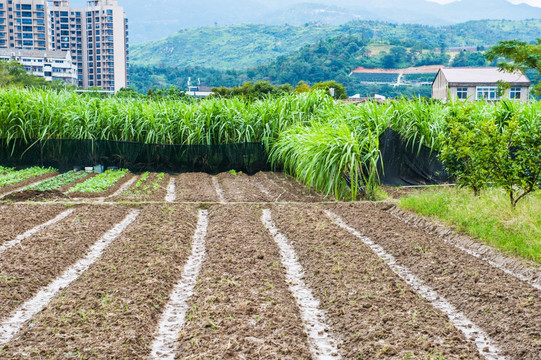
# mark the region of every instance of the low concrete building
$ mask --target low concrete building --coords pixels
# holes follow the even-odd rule
[[[450,96],[452,100],[475,101],[481,100],[492,101],[497,101],[504,98],[512,99],[525,102],[529,101],[531,81],[521,72],[515,73],[502,72],[497,67],[487,67],[483,68],[441,68],[432,84],[432,98],[448,101]],[[509,88],[500,94],[500,89],[502,84],[508,84]]]
[[[15,60],[24,66],[26,71],[36,76],[44,78],[48,81],[61,80],[70,84],[77,84],[77,67],[73,61],[69,51],[57,51],[49,50],[45,51],[35,50],[5,49],[0,49],[0,60],[11,61]]]

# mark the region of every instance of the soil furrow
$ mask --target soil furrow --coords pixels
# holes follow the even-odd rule
[[[212,176],[204,173],[184,173],[176,176],[176,202],[218,202],[219,199],[212,182]]]
[[[268,208],[263,211],[262,221],[267,229],[272,235],[279,248],[282,257],[281,261],[286,270],[286,276],[289,288],[296,300],[301,313],[306,333],[308,334],[309,341],[312,353],[316,360],[341,359],[340,355],[337,348],[337,343],[330,332],[326,320],[325,315],[319,307],[319,302],[314,298],[311,289],[303,282],[304,270],[297,260],[297,256],[289,241],[276,227],[272,219],[272,213]]]
[[[290,196],[295,196],[299,198],[301,202],[313,202],[332,201],[333,198],[324,196],[305,186],[299,183],[292,177],[288,175],[281,173],[271,172],[273,173],[267,173],[269,180],[274,182],[278,186],[282,187],[286,191],[292,195]]]
[[[178,282],[170,296],[159,323],[155,338],[152,344],[151,359],[174,359],[177,340],[183,327],[188,309],[188,301],[192,296],[206,252],[206,236],[208,228],[208,210],[200,210],[198,220],[197,228],[193,237],[192,252],[184,267],[181,280]]]
[[[176,189],[175,178],[173,177],[171,177],[168,184],[166,194],[165,201],[169,203],[175,202],[176,198]]]
[[[0,209],[0,245],[31,229],[52,219],[62,212],[66,210],[63,206],[57,205],[38,206],[32,205],[6,205]]]
[[[150,353],[153,334],[173,288],[181,276],[185,262],[189,254],[196,223],[196,209],[192,207],[148,205],[144,207],[136,221],[116,240],[105,250],[99,261],[51,302],[47,308],[32,320],[33,327],[23,330],[17,339],[6,346],[1,354],[8,358],[26,358],[25,354],[56,359],[146,359]]]
[[[71,216],[24,240],[18,245],[9,249],[0,256],[0,314],[7,315],[60,275],[67,268],[85,255],[89,248],[98,238],[126,215],[126,209],[110,207],[99,208],[99,212],[94,207],[84,207],[79,209]]]
[[[106,248],[136,219],[139,214],[139,210],[132,210],[124,219],[123,221],[117,224],[96,241],[90,248],[86,255],[74,264],[47,286],[41,289],[34,297],[23,304],[4,321],[0,325],[0,344],[3,345],[11,341],[23,327],[25,323],[45,308],[49,303],[63,288],[67,287],[78,278],[93,264],[100,258]]]
[[[285,205],[276,205],[273,212],[275,223],[280,230],[291,242],[305,271],[305,280],[319,300],[334,333],[342,342],[340,351],[345,359],[426,359],[435,358],[456,359],[481,359],[474,345],[464,337],[462,333],[448,323],[447,317],[434,309],[427,301],[422,299],[381,261],[372,250],[347,231],[341,228],[329,219],[321,209],[312,205],[297,206]]]
[[[402,265],[398,264],[395,257],[384,250],[379,244],[375,243],[370,239],[364,236],[344,222],[342,218],[330,211],[326,211],[326,214],[341,227],[351,233],[366,245],[382,260],[388,265],[390,269],[417,292],[419,296],[430,301],[431,305],[447,316],[452,324],[462,332],[464,336],[474,342],[479,353],[487,360],[506,360],[501,354],[501,351],[493,339],[489,338],[484,331],[458,311],[447,300],[437,293],[431,288],[423,284],[423,282]]]
[[[310,359],[311,356],[299,311],[286,283],[285,270],[280,264],[280,253],[272,238],[261,222],[261,211],[258,207],[248,205],[216,206],[211,207],[207,240],[207,255],[193,297],[189,302],[190,308],[180,339],[180,346],[176,359],[225,359],[229,358],[248,359]]]
[[[505,356],[509,359],[519,359],[532,360],[541,358],[541,292],[481,260],[460,250],[436,236],[404,223],[390,214],[371,204],[341,204],[331,208],[351,226],[380,245],[388,252],[392,253],[400,264],[406,267],[429,286],[445,298],[473,322],[479,326],[493,339],[498,342]]]
[[[227,203],[227,201],[224,196],[223,190],[220,184],[217,176],[216,176],[212,178],[212,182],[220,203]]]
[[[385,206],[386,211],[398,219],[407,224],[421,229],[431,235],[436,235],[444,241],[454,246],[462,251],[475,257],[517,278],[538,290],[541,290],[541,266],[535,263],[505,255],[490,246],[486,245],[466,234],[453,231],[449,227],[424,218],[422,216],[406,211],[394,206],[390,209]]]
[[[271,173],[267,173],[259,172],[253,176],[253,179],[262,185],[270,194],[273,202],[300,202],[306,200],[301,196],[299,196],[293,193],[284,187],[279,185],[275,181],[271,180],[274,175]]]
[[[273,200],[260,188],[256,184],[258,180],[242,173],[233,174],[229,173],[222,173],[216,176],[223,191],[225,199],[230,202],[268,202]]]
[[[0,247],[0,256],[5,252],[14,247],[20,245],[20,243],[26,239],[31,237],[37,234],[48,227],[57,223],[69,216],[74,212],[74,209],[69,209],[59,214],[57,217],[56,217],[29,230],[24,233],[17,236],[12,240],[3,243]]]

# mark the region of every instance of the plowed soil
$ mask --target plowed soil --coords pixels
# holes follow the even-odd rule
[[[268,202],[272,200],[272,198],[262,183],[248,175],[241,173],[235,174],[223,173],[218,175],[217,176],[218,182],[222,189],[226,201],[231,202]]]
[[[271,179],[275,176],[271,173],[267,173],[259,172],[252,177],[254,181],[266,190],[270,194],[271,202],[296,202],[305,201],[302,196],[297,195],[291,190],[285,187],[280,185]]]
[[[20,202],[33,201],[31,202],[42,201],[46,201],[67,200],[70,198],[64,194],[64,193],[58,190],[43,191],[31,190],[25,190],[25,191],[14,193],[9,195],[4,198],[8,201]]]
[[[274,207],[273,216],[277,226],[292,243],[306,272],[306,281],[314,291],[315,296],[320,299],[322,307],[327,313],[332,327],[342,340],[342,354],[345,359],[370,359],[391,358],[396,359],[413,358],[426,359],[437,354],[441,355],[446,359],[479,359],[476,349],[457,329],[448,326],[445,317],[420,298],[406,285],[374,254],[356,238],[333,223],[322,210],[309,206],[281,206]]]
[[[541,292],[494,267],[465,253],[420,229],[409,226],[373,205],[365,204],[339,204],[334,210],[360,232],[385,248],[388,252],[392,252],[399,262],[408,268],[426,283],[456,306],[471,320],[482,328],[499,343],[505,356],[511,359],[541,359],[541,298]]]
[[[25,329],[17,340],[7,346],[2,354],[7,358],[26,358],[25,354],[32,354],[37,357],[63,359],[146,359],[150,350],[149,346],[157,323],[168,299],[168,295],[181,275],[184,264],[190,252],[191,237],[195,228],[196,208],[181,206],[146,206],[137,220],[106,251],[101,259],[89,269],[87,273],[69,287],[32,321],[35,326]]]
[[[199,210],[208,210],[208,231],[204,240],[206,252],[193,294],[187,301],[189,309],[174,348],[178,359],[318,359],[311,351],[313,335],[305,326],[305,308],[295,292],[296,281],[289,283],[283,255],[284,243],[289,243],[304,275],[298,278],[310,292],[332,339],[337,341],[340,358],[391,360],[418,359],[486,359],[476,345],[452,324],[454,320],[438,310],[391,270],[368,245],[326,215],[326,209],[335,212],[351,227],[393,255],[399,265],[429,287],[487,334],[504,356],[489,360],[541,360],[541,291],[492,265],[460,250],[438,235],[395,218],[389,211],[391,204],[334,202],[304,187],[288,176],[276,173],[262,173],[251,176],[227,173],[214,176],[203,174],[182,174],[175,177],[177,203],[165,203],[167,175],[153,194],[125,193],[112,201],[134,201],[141,212],[138,218],[104,250],[103,255],[90,268],[52,299],[44,309],[26,323],[12,341],[0,346],[0,359],[148,359],[159,323],[175,287],[185,276],[184,270],[192,251],[192,244]],[[87,254],[90,246],[135,208],[133,204],[97,204],[131,178],[127,176],[108,192],[86,200],[89,204],[75,206],[73,214],[29,237],[0,255],[0,344],[4,323],[22,303],[30,299]],[[0,245],[55,217],[68,208],[54,203],[42,202],[38,204],[8,203],[0,206]],[[262,222],[262,210],[269,210],[275,227],[286,238],[282,243],[272,228]],[[213,179],[217,180],[228,204],[220,204]]]
[[[58,205],[38,206],[32,205],[6,205],[1,207],[0,208],[0,245],[7,241],[12,240],[19,235],[21,235],[27,231],[54,218],[63,211],[67,209]]]
[[[0,256],[0,314],[8,314],[24,302],[35,295],[40,289],[47,285],[60,275],[64,270],[86,254],[88,249],[98,238],[126,215],[126,209],[109,207],[97,210],[90,207],[83,207],[62,221],[43,230],[37,234],[24,240],[20,245],[10,248]]]
[[[200,173],[184,173],[176,176],[176,202],[218,202],[219,199],[213,184],[211,175]]]
[[[237,206],[216,206],[211,209],[207,239],[207,259],[204,264],[195,293],[190,303],[191,310],[181,336],[177,359],[307,359],[311,358],[306,338],[295,302],[287,287],[278,249],[260,221],[261,211],[257,206],[241,205]]]
[[[280,173],[266,173],[267,178],[275,184],[283,189],[292,196],[296,196],[300,202],[312,202],[333,201],[334,199],[328,196],[324,196],[300,184],[292,177],[288,175]]]

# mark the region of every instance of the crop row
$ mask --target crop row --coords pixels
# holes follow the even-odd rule
[[[127,191],[128,192],[137,195],[144,193],[150,194],[154,191],[158,190],[160,183],[166,174],[162,173],[156,174],[156,179],[149,178],[150,172],[144,172],[141,176],[136,183],[133,188]]]
[[[66,173],[62,174],[38,184],[27,188],[26,190],[47,191],[57,190],[64,186],[69,184],[88,175],[84,172],[71,171]]]
[[[32,167],[23,170],[17,171],[13,171],[5,173],[0,176],[0,187],[3,187],[15,184],[22,181],[29,179],[33,177],[44,175],[50,173],[57,171],[51,168]]]
[[[73,193],[77,192],[84,193],[99,193],[107,190],[128,173],[128,170],[120,169],[122,170],[108,170],[103,173],[96,176],[76,185],[68,190],[68,193]]]

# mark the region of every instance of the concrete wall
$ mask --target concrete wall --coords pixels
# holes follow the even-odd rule
[[[435,99],[439,99],[443,101],[445,101],[449,100],[448,91],[448,85],[447,81],[443,75],[444,74],[440,71],[439,71],[433,83],[432,88],[432,98]],[[456,93],[455,91],[455,95],[456,97]]]

